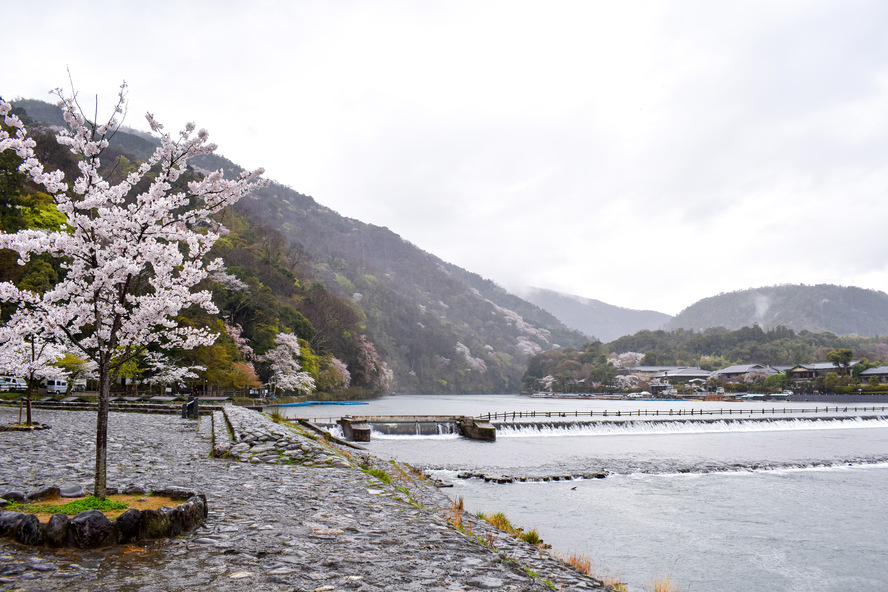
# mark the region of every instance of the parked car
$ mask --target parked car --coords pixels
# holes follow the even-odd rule
[[[45,388],[47,394],[62,394],[67,393],[67,380],[46,380],[40,383],[41,388]]]
[[[27,388],[27,382],[23,379],[10,376],[0,376],[0,392],[24,392]]]

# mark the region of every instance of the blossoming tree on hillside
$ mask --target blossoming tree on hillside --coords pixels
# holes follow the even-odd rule
[[[297,336],[289,333],[278,333],[275,339],[277,346],[261,356],[257,356],[258,360],[269,364],[272,375],[271,382],[275,390],[292,391],[310,393],[314,391],[315,385],[314,380],[308,372],[303,371],[298,359],[301,351]]]
[[[0,131],[0,152],[13,149],[24,161],[19,170],[50,196],[66,221],[60,231],[26,229],[13,234],[0,234],[0,247],[17,251],[21,265],[33,254],[47,253],[62,260],[63,278],[51,289],[40,295],[7,282],[0,284],[0,300],[17,304],[17,314],[40,322],[52,340],[69,342],[76,353],[95,362],[99,381],[96,441],[95,496],[106,497],[106,457],[110,387],[121,367],[148,349],[189,348],[212,344],[217,336],[205,328],[180,326],[175,320],[182,310],[195,306],[216,314],[209,290],[197,290],[198,283],[222,265],[218,260],[205,264],[204,258],[223,230],[212,217],[261,184],[262,170],[242,174],[235,180],[225,179],[221,170],[184,184],[180,179],[190,158],[215,151],[205,130],[196,131],[191,122],[174,138],[149,113],[146,118],[152,130],[160,135],[161,145],[148,160],[119,183],[111,184],[101,174],[101,157],[118,125],[118,115],[123,113],[126,85],[123,85],[113,114],[105,124],[87,121],[74,99],[57,90],[68,129],[59,133],[56,141],[69,149],[78,161],[79,176],[68,186],[61,171],[46,172],[34,151],[35,144],[7,102],[0,101],[0,113],[11,132]]]

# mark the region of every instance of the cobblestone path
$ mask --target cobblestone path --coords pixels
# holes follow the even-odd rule
[[[464,516],[466,535],[445,521],[450,500],[408,467],[391,464],[357,451],[336,447],[299,434],[303,456],[276,454],[235,454],[223,459],[211,457],[213,426],[209,415],[195,422],[173,416],[111,413],[109,433],[108,486],[122,489],[133,483],[150,489],[179,485],[206,494],[210,510],[206,525],[178,538],[136,546],[91,550],[26,548],[7,539],[0,540],[0,590],[47,591],[269,591],[341,591],[418,590],[428,591],[499,590],[503,591],[604,590],[600,583],[532,546],[500,532],[472,516]],[[35,432],[0,432],[0,491],[25,491],[45,485],[93,487],[95,412],[35,410],[35,420],[52,425],[52,429]],[[17,421],[17,411],[0,408],[0,425]],[[387,472],[393,483],[385,483],[370,475],[372,468]],[[256,422],[282,428],[256,413]]]

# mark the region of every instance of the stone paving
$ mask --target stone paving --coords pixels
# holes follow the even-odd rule
[[[410,467],[387,462],[360,451],[329,444],[315,434],[275,424],[257,412],[231,407],[224,415],[205,416],[196,421],[170,416],[112,413],[109,421],[108,486],[122,489],[134,484],[150,489],[177,486],[205,493],[210,514],[204,527],[170,540],[95,550],[28,548],[0,538],[0,590],[45,591],[243,591],[342,591],[419,590],[436,592],[470,590],[531,591],[564,590],[604,590],[608,588],[537,548],[497,530],[473,516],[464,514],[462,532],[446,521],[450,500]],[[0,491],[26,491],[44,485],[93,487],[95,412],[37,410],[35,420],[52,425],[48,431],[0,433]],[[17,412],[0,408],[0,424],[17,421]],[[212,457],[214,433],[216,449],[224,458]],[[230,442],[218,441],[231,434]]]

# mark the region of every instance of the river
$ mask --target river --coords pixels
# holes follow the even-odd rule
[[[640,591],[656,578],[668,577],[681,591],[827,590],[884,591],[888,582],[888,419],[838,419],[823,414],[818,420],[800,419],[801,413],[782,413],[814,408],[812,403],[748,403],[540,399],[518,396],[408,396],[400,395],[353,407],[315,406],[283,409],[287,415],[318,418],[339,415],[425,414],[472,415],[533,411],[558,417],[543,427],[499,427],[496,442],[476,442],[451,434],[428,436],[388,436],[375,432],[368,448],[378,455],[414,464],[455,485],[445,492],[462,497],[469,512],[505,513],[514,524],[535,529],[557,553],[581,553],[592,559],[597,571],[626,582],[629,590]],[[690,410],[752,412],[751,419],[717,416],[709,423],[678,421],[652,423],[625,417],[631,411],[664,414]],[[621,422],[573,425],[572,413],[606,411],[610,420],[619,410]],[[511,483],[460,477],[468,474],[482,475]],[[776,411],[767,421],[754,421],[762,411]]]

